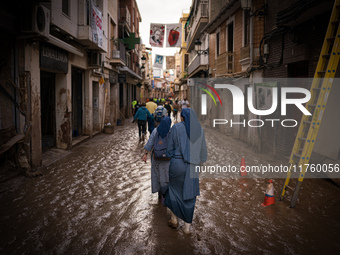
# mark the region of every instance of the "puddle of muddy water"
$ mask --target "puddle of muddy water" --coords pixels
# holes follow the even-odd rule
[[[190,236],[186,235],[182,232],[183,220],[177,230],[167,227],[169,211],[160,204],[156,194],[151,194],[150,159],[146,165],[141,159],[144,144],[138,143],[137,127],[129,124],[117,134],[110,135],[102,134],[73,149],[71,153],[47,168],[44,176],[34,179],[25,179],[0,195],[1,211],[0,240],[0,254],[161,254],[314,254],[318,252],[325,254],[339,254],[340,217],[339,189],[325,180],[306,180],[301,191],[297,207],[291,210],[287,200],[265,208],[260,205],[263,201],[266,184],[264,179],[204,178],[200,180],[201,195],[198,197]],[[268,158],[264,155],[257,154],[231,138],[218,136],[210,130],[206,130],[206,135],[210,161],[229,162],[236,165],[240,165],[240,156],[245,156],[247,164],[256,164]],[[283,183],[283,179],[278,179],[274,182],[276,199]]]

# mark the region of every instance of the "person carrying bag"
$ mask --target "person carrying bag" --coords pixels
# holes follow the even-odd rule
[[[147,160],[147,156],[152,150],[151,161],[151,183],[152,193],[158,192],[160,200],[163,204],[164,196],[168,188],[169,176],[169,170],[170,158],[166,157],[166,152],[168,145],[168,140],[171,123],[171,119],[168,117],[163,117],[158,127],[153,130],[147,143],[144,147],[145,153],[142,158],[145,163]]]

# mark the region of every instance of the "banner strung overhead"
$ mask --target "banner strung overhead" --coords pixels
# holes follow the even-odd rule
[[[160,55],[157,55],[156,53],[155,58],[154,67],[159,68],[161,68],[162,70],[164,61],[164,56]]]
[[[154,68],[153,69],[153,78],[160,78],[161,77],[162,69]]]
[[[177,23],[175,24],[167,24],[166,27],[166,33],[167,37],[166,42],[166,47],[181,47],[182,26],[182,24],[181,23]]]
[[[166,68],[167,70],[171,69],[175,69],[175,57],[173,56],[166,56]]]
[[[163,24],[159,24],[151,23],[150,26],[150,45],[154,47],[163,47],[164,37],[165,25]]]
[[[91,25],[93,37],[93,42],[97,43],[98,45],[98,46],[102,47],[103,45],[103,41],[102,34],[103,36],[102,25],[102,14],[99,10],[93,3],[91,0],[92,12],[91,21]]]

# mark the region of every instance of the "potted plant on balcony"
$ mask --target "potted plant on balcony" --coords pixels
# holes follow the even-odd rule
[[[112,36],[110,40],[111,41],[112,41],[115,46],[112,50],[112,57],[115,58],[120,58],[119,43],[119,41],[122,39],[116,38],[114,37],[116,36]]]
[[[111,41],[117,46],[118,44],[119,38],[115,38],[115,36],[112,36],[110,40]]]

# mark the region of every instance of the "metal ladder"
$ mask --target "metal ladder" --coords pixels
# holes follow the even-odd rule
[[[290,207],[292,208],[296,205],[299,193],[306,171],[310,158],[315,142],[326,106],[329,95],[339,62],[340,54],[340,0],[335,0],[330,20],[320,55],[311,88],[311,98],[306,106],[312,115],[303,115],[291,154],[289,162],[290,166],[286,179],[281,192],[280,201],[284,200],[285,193],[287,188],[294,191],[291,201]],[[295,188],[288,186],[294,166],[297,169],[301,170]]]

